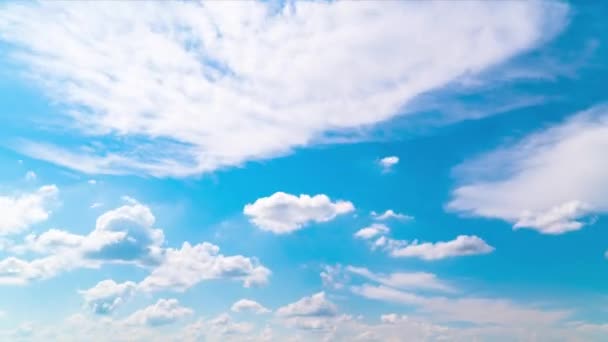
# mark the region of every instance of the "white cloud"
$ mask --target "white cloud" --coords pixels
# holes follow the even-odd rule
[[[368,240],[377,236],[380,235],[386,234],[390,232],[390,229],[386,225],[377,223],[375,223],[367,227],[363,228],[357,231],[354,235],[356,238]]]
[[[302,298],[295,302],[282,307],[278,308],[276,312],[278,316],[287,318],[292,317],[331,317],[337,315],[337,307],[330,301],[326,297],[325,292],[320,292],[311,296]]]
[[[83,291],[79,291],[85,302],[85,306],[95,313],[104,315],[112,312],[125,301],[132,296],[136,288],[136,283],[129,281],[122,283],[117,283],[112,280],[103,280],[91,288]]]
[[[159,299],[156,303],[133,313],[126,319],[126,323],[131,324],[137,324],[153,326],[159,326],[173,323],[182,318],[189,316],[193,314],[193,310],[189,308],[181,306],[176,299]]]
[[[387,172],[391,171],[394,166],[399,163],[399,158],[396,156],[388,156],[381,159],[380,159],[379,163],[383,170],[383,172]]]
[[[366,268],[349,266],[345,269],[349,272],[390,287],[404,289],[411,289],[430,290],[448,292],[454,292],[453,288],[439,279],[435,274],[424,272],[396,272],[385,275],[383,274],[377,274],[372,272]]]
[[[256,326],[249,322],[235,322],[228,314],[224,313],[208,320],[201,319],[185,327],[185,335],[183,340],[192,341],[261,341],[267,341],[252,334]]]
[[[340,215],[354,211],[354,206],[351,202],[339,200],[333,203],[327,195],[321,194],[312,196],[304,194],[297,196],[281,192],[277,192],[270,196],[257,199],[254,203],[245,205],[243,213],[248,216],[251,222],[263,230],[272,232],[276,234],[284,234],[293,232],[302,228],[306,225],[315,222],[319,223],[329,221]]]
[[[86,182],[91,185],[96,185],[97,183],[98,182],[94,179],[90,179]]]
[[[267,313],[271,311],[265,307],[257,302],[249,299],[241,299],[233,304],[230,309],[235,312],[250,312],[259,314]]]
[[[105,264],[128,264],[148,269],[152,267],[152,271],[138,286],[138,290],[151,291],[162,289],[171,289],[182,291],[202,281],[212,279],[233,279],[242,281],[245,287],[263,284],[267,282],[271,272],[255,259],[239,255],[225,256],[219,253],[219,247],[206,242],[192,246],[186,241],[180,249],[166,248],[163,230],[154,227],[155,217],[147,206],[135,202],[107,212],[99,216],[94,230],[85,236],[54,229],[47,231],[39,235],[31,234],[25,237],[23,244],[9,247],[13,251],[17,253],[33,252],[44,256],[31,260],[23,260],[13,256],[0,260],[0,284],[24,284],[34,280],[50,278],[62,272],[77,268],[98,268]]]
[[[31,225],[46,221],[51,213],[50,207],[56,199],[59,189],[54,185],[46,185],[31,193],[26,193],[0,196],[0,236],[20,233],[25,230]]]
[[[102,204],[104,203],[99,202],[95,202],[91,204],[90,207],[92,209],[98,208],[104,205]]]
[[[342,289],[348,281],[348,278],[343,269],[343,267],[339,264],[334,266],[328,265],[324,265],[321,273],[320,271],[320,277],[322,281],[323,286],[334,289]]]
[[[563,123],[528,136],[514,145],[497,150],[463,164],[455,170],[463,178],[462,185],[454,190],[452,199],[446,207],[450,210],[459,212],[466,215],[502,219],[512,224],[514,229],[529,228],[544,234],[560,234],[580,229],[586,224],[595,220],[589,215],[608,212],[608,200],[605,195],[608,190],[608,161],[605,157],[605,152],[608,147],[608,106],[599,106],[578,114]]]
[[[561,310],[549,310],[533,308],[522,306],[503,299],[494,299],[469,297],[457,298],[421,296],[415,293],[407,292],[384,286],[363,285],[352,287],[353,292],[366,298],[413,306],[424,313],[431,314],[435,320],[447,322],[466,322],[483,325],[488,324],[495,324],[501,326],[524,326],[547,325],[557,323],[568,316],[569,312]]]
[[[38,178],[37,177],[36,173],[30,170],[31,171],[27,171],[25,175],[25,180],[28,181],[34,181]]]
[[[372,3],[324,2],[295,2],[276,10],[276,6],[261,2],[211,3],[175,2],[169,4],[117,2],[69,5],[59,2],[25,4],[6,4],[0,8],[0,39],[10,43],[12,57],[27,70],[27,76],[39,85],[47,95],[68,108],[65,114],[74,124],[67,129],[94,143],[76,148],[44,143],[22,142],[15,147],[28,155],[89,173],[144,173],[160,176],[186,176],[287,153],[295,148],[312,144],[329,131],[338,133],[378,123],[396,116],[416,96],[441,88],[462,77],[469,78],[540,44],[560,31],[567,21],[568,5],[554,2],[424,2],[395,2],[379,7]]]
[[[239,255],[231,256],[225,256],[219,253],[219,247],[207,242],[195,245],[185,242],[180,249],[168,248],[165,253],[165,257],[162,263],[149,274],[139,285],[143,291],[153,291],[170,289],[178,291],[183,291],[205,280],[225,278],[242,281],[245,287],[263,284],[267,283],[271,272],[256,260]]]
[[[456,239],[448,241],[434,242],[435,243],[427,242],[421,243],[414,241],[404,246],[395,248],[390,250],[391,257],[415,257],[427,260],[435,260],[459,256],[466,256],[491,253],[495,249],[483,240],[476,236],[459,235]]]
[[[415,217],[408,215],[394,212],[392,209],[389,209],[384,212],[385,213],[379,214],[378,215],[375,211],[371,213],[375,220],[386,220],[394,218],[394,219],[401,220],[411,220]]]

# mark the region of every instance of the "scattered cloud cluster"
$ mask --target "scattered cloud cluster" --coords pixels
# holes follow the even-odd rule
[[[277,234],[287,234],[303,228],[308,224],[314,222],[319,223],[329,221],[340,215],[352,212],[356,209],[351,202],[339,200],[334,202],[325,194],[319,194],[312,196],[304,194],[297,196],[281,192],[277,192],[270,196],[257,199],[254,203],[248,204],[244,207],[243,212],[250,220],[255,225],[261,229],[267,231]]]
[[[259,314],[268,313],[271,311],[257,302],[249,299],[241,299],[233,304],[230,309],[234,312],[249,312]]]
[[[99,216],[96,222],[95,229],[86,235],[80,235],[60,230],[52,229],[38,235],[32,234],[25,237],[23,244],[12,246],[12,250],[19,253],[31,252],[43,256],[30,260],[21,259],[13,256],[0,260],[0,284],[24,284],[30,281],[52,277],[61,272],[77,268],[96,268],[109,263],[126,264],[153,269],[150,273],[137,287],[143,291],[170,290],[182,291],[204,280],[224,278],[242,281],[246,287],[265,283],[271,272],[256,260],[239,255],[227,256],[220,254],[218,246],[205,242],[195,245],[185,242],[180,249],[166,248],[163,230],[154,227],[155,219],[149,207],[135,202],[107,212]],[[101,285],[106,291],[111,284],[106,283]]]

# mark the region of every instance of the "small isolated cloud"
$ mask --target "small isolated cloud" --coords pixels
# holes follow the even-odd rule
[[[490,246],[482,239],[476,236],[459,235],[456,239],[449,241],[419,243],[418,241],[399,243],[400,241],[392,240],[398,242],[397,244],[389,244],[388,248],[391,256],[396,257],[413,257],[425,260],[436,260],[453,257],[486,254],[493,252],[495,247]]]
[[[392,210],[393,209],[389,209],[384,212],[385,213],[379,214],[374,211],[371,212],[372,217],[376,220],[382,221],[385,220],[393,219],[405,221],[406,220],[413,220],[414,218],[415,217],[409,215],[398,213]]]
[[[283,234],[290,233],[303,228],[307,225],[313,222],[319,223],[329,221],[340,215],[352,212],[356,209],[351,202],[339,200],[333,203],[327,195],[321,194],[312,196],[304,194],[297,196],[281,192],[277,192],[270,196],[257,199],[254,203],[245,205],[243,212],[254,225],[265,231],[269,231],[276,234]]]
[[[97,183],[98,182],[94,179],[90,179],[86,182],[91,185],[96,185]]]
[[[327,288],[336,289],[340,289],[344,288],[348,281],[347,275],[344,271],[342,265],[338,264],[334,266],[328,265],[324,265],[323,269],[320,273],[320,277],[322,281],[323,286]]]
[[[91,204],[90,207],[92,209],[98,208],[104,205],[102,204],[104,203],[99,202],[95,202]]]
[[[247,312],[259,314],[268,313],[271,311],[257,302],[249,299],[241,299],[233,304],[230,309],[234,312]]]
[[[367,227],[361,229],[357,231],[354,235],[355,238],[363,239],[367,240],[375,237],[381,235],[388,234],[390,231],[389,227],[383,224],[377,223],[375,223]]]
[[[103,315],[111,313],[119,306],[132,296],[136,289],[137,285],[133,282],[129,281],[122,283],[117,283],[112,280],[104,280],[87,290],[79,291],[83,298],[85,303],[85,307],[91,310],[93,313]]]
[[[31,171],[27,171],[25,175],[25,180],[28,181],[35,181],[37,178],[37,176],[35,172],[30,170]]]
[[[34,192],[0,196],[0,236],[20,233],[27,229],[31,225],[46,221],[51,213],[50,207],[56,201],[59,190],[55,185],[47,185],[41,187]]]
[[[325,292],[320,292],[311,296],[302,298],[295,302],[279,308],[276,312],[278,316],[287,318],[292,317],[331,317],[337,315],[337,307],[330,301],[326,297]]]
[[[594,221],[593,216],[599,214],[608,212],[608,198],[605,194],[608,189],[608,159],[605,152],[608,147],[608,106],[604,105],[579,113],[562,123],[528,136],[513,145],[498,149],[475,159],[466,162],[455,169],[455,173],[461,180],[461,184],[453,191],[451,200],[447,205],[448,210],[471,216],[501,219],[511,224],[514,229],[533,229],[542,234],[561,234],[577,230]]]
[[[395,165],[399,163],[399,157],[395,156],[388,156],[379,160],[379,164],[384,172],[390,172],[393,168]]]
[[[177,299],[160,299],[154,304],[135,312],[128,317],[125,321],[128,324],[133,324],[155,326],[167,325],[173,323],[194,313],[193,309],[181,306]]]

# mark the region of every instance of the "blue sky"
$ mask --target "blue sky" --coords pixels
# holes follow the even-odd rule
[[[608,9],[604,4],[557,2],[178,2],[168,3],[102,2],[9,2],[0,3],[0,341],[137,340],[370,341],[602,341],[608,334],[608,242],[605,231],[608,208],[608,107],[606,97],[608,27],[603,17]]]

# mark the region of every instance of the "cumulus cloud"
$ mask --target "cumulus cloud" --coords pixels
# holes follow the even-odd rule
[[[175,322],[182,318],[189,316],[193,314],[193,310],[189,308],[181,306],[177,299],[159,299],[156,303],[143,309],[137,311],[130,315],[126,320],[126,324],[136,324],[154,326],[167,325]]]
[[[380,220],[380,221],[392,219],[403,220],[410,220],[414,219],[414,217],[409,215],[398,213],[397,213],[391,209],[389,209],[384,212],[385,213],[379,214],[373,211],[372,211],[371,215],[376,220]]]
[[[225,256],[219,253],[219,247],[207,242],[195,245],[185,242],[180,249],[167,248],[164,259],[160,265],[154,269],[139,285],[143,291],[152,291],[172,289],[178,291],[183,291],[203,281],[207,280],[224,278],[242,281],[245,287],[266,284],[271,273],[269,269],[260,264],[257,260],[239,255],[231,256]]]
[[[276,312],[278,316],[287,318],[292,317],[331,317],[337,315],[337,307],[330,301],[326,297],[325,292],[320,292],[310,296],[301,298],[300,300],[282,307],[278,308]]]
[[[354,235],[354,237],[367,240],[376,237],[376,236],[386,234],[390,232],[390,229],[386,225],[377,223],[375,223],[367,227],[363,228],[357,231]]]
[[[383,172],[390,172],[395,165],[399,163],[399,157],[395,156],[388,156],[379,160],[379,163],[382,168]]]
[[[482,239],[476,236],[459,235],[456,239],[449,241],[433,242],[428,242],[420,243],[416,240],[410,243],[406,243],[402,246],[389,246],[390,255],[394,257],[414,257],[426,260],[437,260],[451,257],[475,255],[491,253],[495,248],[490,246]]]
[[[33,192],[13,195],[6,195],[0,196],[0,236],[20,233],[27,229],[31,225],[46,221],[51,213],[50,207],[56,199],[59,189],[54,185],[46,185]]]
[[[259,314],[267,313],[271,311],[265,307],[257,302],[249,299],[241,299],[233,304],[230,309],[235,312],[250,312]]]
[[[462,179],[462,184],[453,191],[453,197],[447,206],[448,210],[459,212],[465,215],[500,219],[511,223],[514,229],[533,229],[543,234],[561,234],[580,229],[586,224],[594,221],[592,215],[608,212],[608,200],[605,195],[608,188],[608,162],[605,156],[605,151],[608,146],[608,106],[599,106],[575,115],[563,123],[530,135],[513,145],[499,149],[465,163],[455,170]]]
[[[185,2],[136,4],[128,2],[101,2],[67,5],[61,1],[23,4],[4,4],[0,9],[0,39],[10,44],[10,54],[44,93],[68,109],[63,113],[74,123],[66,128],[75,136],[96,143],[75,147],[65,146],[58,140],[45,143],[21,142],[15,147],[28,155],[89,173],[144,173],[160,176],[186,176],[287,153],[295,148],[312,144],[328,132],[343,132],[378,123],[394,117],[416,96],[441,88],[463,77],[471,77],[553,37],[567,23],[568,5],[554,2],[513,2],[427,3],[395,2],[379,7],[371,3],[297,2],[279,7],[264,2],[206,3]]]
[[[184,339],[188,341],[198,341],[202,340],[209,341],[268,341],[261,336],[252,335],[256,325],[249,322],[236,322],[227,313],[223,313],[211,319],[200,319],[190,325],[186,326]]]
[[[290,233],[303,228],[304,226],[313,222],[317,223],[330,221],[337,216],[351,212],[355,210],[354,206],[351,202],[339,200],[333,203],[327,195],[321,194],[312,196],[304,194],[297,196],[281,192],[277,192],[270,196],[257,199],[254,203],[245,205],[243,213],[248,216],[251,222],[263,230],[272,232],[276,234],[283,234]]]
[[[119,306],[132,296],[136,289],[136,283],[129,281],[122,283],[117,283],[112,280],[103,280],[90,289],[79,291],[83,297],[86,307],[96,314],[108,314],[114,311]]]
[[[195,245],[185,242],[180,249],[166,248],[163,230],[154,227],[155,218],[150,209],[146,206],[134,201],[129,204],[107,212],[99,216],[94,230],[86,235],[79,235],[56,229],[52,229],[39,235],[31,234],[25,237],[23,244],[9,247],[13,251],[19,253],[29,252],[43,255],[32,260],[24,260],[13,256],[0,260],[0,284],[24,284],[34,280],[50,278],[62,272],[78,268],[98,268],[105,264],[128,264],[152,270],[150,274],[138,285],[138,289],[149,291],[160,289],[171,289],[182,291],[204,280],[225,278],[239,280],[247,287],[266,283],[271,272],[256,260],[239,255],[225,256],[219,253],[219,247],[206,242]]]

